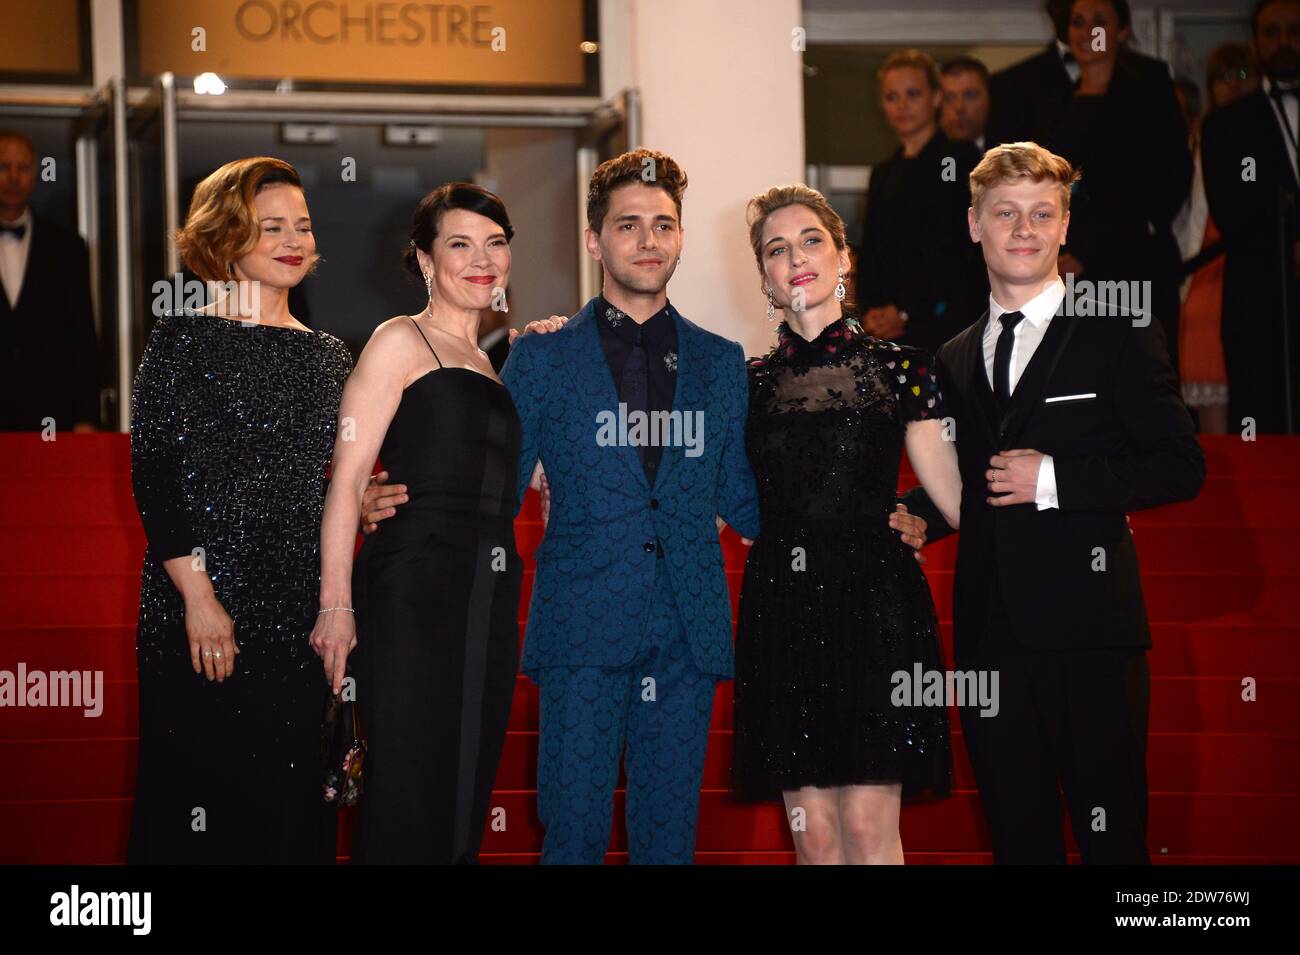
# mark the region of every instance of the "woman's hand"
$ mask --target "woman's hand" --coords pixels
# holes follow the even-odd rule
[[[193,669],[197,673],[203,673],[209,681],[222,682],[234,672],[234,657],[240,651],[234,640],[233,622],[213,593],[209,593],[186,601],[184,613],[186,633],[189,644]]]
[[[334,609],[319,614],[310,639],[311,646],[323,661],[326,677],[335,695],[341,692],[348,654],[357,644],[354,614],[346,610]]]

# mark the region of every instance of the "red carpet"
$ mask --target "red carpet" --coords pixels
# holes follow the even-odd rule
[[[1210,478],[1197,501],[1133,516],[1154,636],[1150,750],[1150,847],[1155,860],[1185,863],[1300,862],[1300,567],[1300,439],[1265,437],[1251,444],[1232,438],[1205,438]],[[34,436],[0,435],[4,470],[0,493],[0,670],[103,670],[104,714],[92,720],[73,708],[0,708],[0,835],[0,863],[110,863],[123,861],[134,779],[137,723],[133,640],[144,539],[131,498],[128,437],[121,435],[66,435],[47,445]],[[717,696],[699,826],[699,862],[788,863],[794,856],[780,808],[738,806],[725,795],[730,749],[730,683]],[[542,834],[534,812],[537,701],[535,688],[521,676],[493,804],[506,809],[506,830],[485,835],[485,862],[536,862]],[[977,798],[958,728],[956,735],[958,793],[946,802],[904,809],[903,839],[911,863],[980,863],[990,861]],[[955,540],[927,547],[928,567],[951,665],[950,589]],[[528,562],[520,624],[531,588],[531,556],[541,533],[534,494],[516,526],[521,550]],[[730,530],[723,539],[734,600],[745,550]],[[616,822],[611,861],[625,860],[625,836]],[[345,813],[339,857],[347,858],[350,822]],[[1243,679],[1255,680],[1255,701],[1243,701]]]

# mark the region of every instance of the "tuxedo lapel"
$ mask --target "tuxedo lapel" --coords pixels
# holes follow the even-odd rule
[[[969,327],[958,344],[954,374],[960,376],[960,384],[968,406],[973,409],[990,443],[995,446],[1000,416],[994,396],[988,382],[983,353],[983,340],[989,316],[987,309],[980,321]]]
[[[1256,122],[1280,164],[1288,170],[1288,175],[1282,178],[1293,187],[1300,185],[1297,176],[1296,164],[1292,162],[1284,134],[1279,125],[1279,120],[1270,98],[1261,88],[1252,96],[1257,104],[1255,108]]]
[[[1017,383],[1002,421],[1001,432],[1003,436],[1000,450],[1010,449],[1032,415],[1041,405],[1040,400],[1055,368],[1074,330],[1077,319],[1058,314],[1051,319],[1044,336]]]
[[[48,242],[50,238],[49,230],[40,228],[40,224],[33,215],[30,242],[18,298],[12,306],[12,314],[16,315],[20,312],[24,298],[36,285],[38,276],[42,275],[50,251]],[[7,296],[0,290],[0,314],[10,311]]]
[[[594,437],[598,424],[596,415],[605,410],[619,416],[619,396],[600,338],[594,298],[574,318],[568,325],[578,335],[579,347],[577,378],[590,418],[590,432]],[[650,490],[637,449],[629,443],[616,447],[617,455],[633,472],[643,488]]]

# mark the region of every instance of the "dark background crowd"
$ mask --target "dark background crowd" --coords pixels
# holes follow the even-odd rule
[[[933,350],[985,312],[988,292],[981,258],[967,232],[968,174],[986,149],[1001,142],[1034,141],[1069,159],[1083,174],[1071,199],[1071,221],[1060,267],[1077,281],[1120,282],[1151,290],[1145,307],[1160,327],[1201,431],[1292,432],[1300,368],[1296,315],[1300,302],[1300,233],[1297,226],[1297,133],[1300,123],[1300,0],[1258,0],[1251,13],[1252,44],[1224,43],[1207,56],[1203,85],[1171,74],[1168,64],[1131,49],[1132,18],[1127,0],[1050,0],[1045,5],[1057,35],[1041,52],[994,74],[974,56],[960,56],[940,64],[922,51],[898,51],[886,59],[877,76],[883,112],[900,145],[872,168],[864,222],[856,242],[855,292],[863,323],[873,334]],[[40,170],[38,152],[23,131],[0,129],[0,431],[102,427],[99,397],[104,362],[96,339],[85,245],[68,225],[32,213],[29,203]],[[504,327],[483,326],[496,366],[505,355]]]
[[[981,258],[968,238],[966,177],[985,149],[1003,142],[1033,141],[1068,159],[1083,173],[1071,196],[1071,220],[1059,267],[1077,282],[1120,282],[1143,293],[1143,309],[1162,329],[1186,399],[1204,431],[1290,432],[1300,370],[1296,315],[1300,294],[1300,239],[1296,218],[1298,97],[1300,82],[1300,0],[1260,0],[1252,9],[1253,44],[1226,43],[1214,49],[1205,62],[1204,103],[1197,82],[1172,76],[1168,64],[1130,48],[1132,25],[1128,0],[1050,0],[1046,5],[1057,35],[1040,53],[994,74],[978,59],[963,55],[940,64],[920,50],[891,53],[877,73],[883,112],[900,146],[872,168],[858,250],[856,297],[865,327],[874,334],[932,350],[982,315],[988,303]]]

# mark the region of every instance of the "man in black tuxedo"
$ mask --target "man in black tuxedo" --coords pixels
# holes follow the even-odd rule
[[[942,346],[936,359],[947,412],[953,420],[963,487],[954,593],[954,648],[958,670],[998,673],[997,715],[964,705],[960,715],[994,851],[998,863],[1063,863],[1065,851],[1058,784],[1063,788],[1075,838],[1085,863],[1146,863],[1147,790],[1145,765],[1149,680],[1145,651],[1152,645],[1135,551],[1125,512],[1193,498],[1204,481],[1204,459],[1169,363],[1159,323],[1077,296],[1067,302],[1056,259],[1066,239],[1073,169],[1067,161],[1032,143],[995,146],[971,174],[970,237],[981,245],[992,290],[984,317]],[[911,510],[929,522],[931,541],[952,532],[920,488],[903,497]]]
[[[1254,42],[1263,77],[1259,90],[1209,113],[1203,122],[1202,157],[1205,189],[1211,215],[1224,237],[1225,253],[1221,334],[1229,383],[1229,430],[1244,428],[1244,419],[1253,419],[1259,433],[1293,431],[1300,378],[1300,220],[1295,201],[1300,184],[1295,143],[1300,121],[1300,0],[1263,0],[1254,8]],[[1289,340],[1284,348],[1284,321]]]
[[[99,420],[98,350],[89,281],[89,257],[82,238],[49,220],[32,214],[29,203],[36,177],[36,153],[30,138],[14,130],[0,130],[0,285],[0,427],[0,431],[41,431],[51,419],[59,430],[94,430]]]

